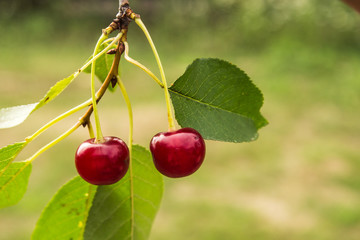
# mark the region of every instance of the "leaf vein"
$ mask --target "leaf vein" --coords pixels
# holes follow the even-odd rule
[[[146,180],[138,176],[134,176],[133,178],[135,178],[143,182],[148,185],[152,186],[153,188],[157,188],[158,190],[159,186],[157,186],[157,185]]]
[[[13,181],[26,167],[31,163],[29,162],[27,163],[16,172],[7,182],[0,187],[0,192],[4,190],[2,189],[5,189],[7,185]],[[16,169],[15,167],[14,169]]]
[[[134,198],[135,197],[142,201],[147,203],[155,210],[157,210],[157,207],[156,206],[152,201],[148,200],[137,194],[134,194]]]
[[[108,213],[107,217],[100,220],[98,225],[94,230],[94,232],[96,232],[102,224],[112,217],[113,214],[124,204],[125,204],[126,201],[130,199],[130,195],[129,197],[126,197],[123,201],[118,204],[120,205],[116,205],[118,206],[111,211],[113,212]],[[127,220],[125,221],[131,220],[131,218],[130,218]],[[121,223],[120,225],[122,225]]]
[[[247,118],[251,119],[250,118],[239,113],[231,111],[231,110],[220,108],[221,107],[214,105],[210,105],[212,104],[202,102],[197,99],[193,98],[189,96],[184,95],[178,92],[173,91],[169,89],[169,90],[175,94],[176,94],[182,97],[190,100],[200,104],[203,105],[219,110],[231,113],[236,114],[243,117]]]

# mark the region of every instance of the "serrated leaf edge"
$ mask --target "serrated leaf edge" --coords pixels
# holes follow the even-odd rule
[[[4,169],[0,169],[0,178],[6,170],[15,159],[18,154],[20,154],[20,153],[24,147],[28,144],[27,142],[23,141],[24,142],[13,143],[15,144],[10,144],[2,148],[3,149],[13,145],[22,143],[23,145],[21,149],[19,150],[18,151],[15,155],[12,156],[12,158],[7,165],[2,168]]]
[[[97,186],[95,185],[89,184],[88,190],[86,194],[86,197],[82,199],[82,200],[86,199],[84,215],[83,221],[81,221],[82,223],[81,230],[79,235],[78,240],[82,240],[83,238],[84,233],[87,221],[89,211],[91,207],[92,203],[92,201],[90,201],[91,195],[92,197],[92,192],[95,191],[94,195],[95,195],[97,190]],[[66,183],[59,188],[57,192],[53,195],[51,199],[43,209],[39,219],[37,221],[36,226],[32,234],[31,239],[34,240],[33,236],[38,225],[39,225],[39,221],[42,215],[49,207],[52,203],[52,202],[56,197],[60,190],[67,184],[72,181],[74,181],[77,177],[81,178],[78,176],[77,176]]]
[[[171,85],[168,89],[169,91],[183,95],[173,90],[172,88],[175,82],[183,76],[189,69],[189,68],[195,64],[199,64],[199,62],[204,61],[213,60],[221,62],[229,65],[242,73],[258,92],[260,94],[261,100],[259,103],[260,104],[258,109],[259,115],[262,118],[263,122],[260,126],[257,126],[252,118],[248,117],[249,116],[244,116],[238,113],[232,112],[225,109],[221,109],[221,110],[225,110],[232,113],[237,114],[240,116],[250,119],[254,122],[254,125],[258,130],[268,124],[268,122],[261,113],[260,110],[263,106],[264,102],[264,96],[261,90],[255,84],[245,71],[241,69],[236,65],[228,61],[218,58],[196,58],[192,63],[187,66],[185,72],[173,83]]]
[[[30,172],[31,170],[31,162],[26,162],[26,164],[17,171],[7,182],[0,187],[0,192],[4,191],[5,188],[18,176],[29,166],[30,166]],[[27,184],[26,186],[25,190],[26,192]],[[17,162],[20,163],[25,163],[23,162]],[[13,203],[15,204],[18,202]],[[21,199],[20,197],[19,201]],[[1,173],[1,175],[0,178],[2,175]],[[13,205],[12,203],[11,205]],[[10,164],[9,165],[10,167]]]
[[[0,186],[0,192],[9,184],[23,171],[24,171],[25,168],[31,164],[31,162],[18,162],[21,163],[27,163],[17,171],[4,185]],[[0,176],[1,178],[2,174],[7,170],[3,171],[1,175]]]

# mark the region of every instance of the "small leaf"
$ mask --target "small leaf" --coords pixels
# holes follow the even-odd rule
[[[0,129],[6,128],[10,128],[18,125],[25,121],[29,115],[35,111],[51,101],[55,98],[66,89],[69,84],[75,79],[79,72],[76,72],[71,75],[59,81],[53,86],[49,89],[45,96],[36,103],[0,109]],[[97,61],[95,72],[99,79],[103,82],[111,68],[112,62],[115,56],[107,54],[103,54]],[[99,52],[106,48],[107,44],[104,44],[100,47]],[[83,72],[90,72],[91,66],[90,64]],[[113,90],[112,86],[109,85],[109,89]],[[91,58],[88,59],[91,60]]]
[[[3,169],[8,166],[11,161],[15,158],[26,145],[28,143],[24,142],[18,142],[20,143],[15,143],[11,145],[9,145],[0,149],[0,174],[1,174]]]
[[[252,141],[258,137],[257,130],[267,124],[266,119],[261,115],[259,111],[263,103],[263,97],[259,89],[255,86],[244,72],[235,66],[225,61],[217,59],[197,59],[187,68],[185,72],[169,89],[177,121],[183,127],[190,127],[194,128],[200,132],[205,139],[234,142]]]
[[[5,108],[0,109],[0,129],[9,128],[16,126],[22,123],[32,112],[36,107],[38,103],[34,103],[32,104],[24,105]]]
[[[105,239],[110,240],[125,240],[129,239],[134,240],[143,240],[148,239],[153,221],[158,210],[162,196],[163,188],[163,183],[162,176],[156,170],[152,162],[151,153],[141,146],[133,146],[132,168],[122,180],[115,184],[107,186],[99,186],[96,194],[94,198],[92,207],[89,214],[84,236],[84,240],[101,240]]]
[[[57,192],[42,213],[38,221],[32,236],[32,239],[37,240],[41,240],[56,239],[60,240],[67,239],[82,239],[86,221],[91,204],[96,191],[96,186],[86,183],[79,175],[67,183]]]
[[[103,83],[111,69],[112,64],[114,59],[114,55],[112,54],[103,54],[103,55],[99,57],[96,61],[95,68],[95,74],[99,80]],[[103,44],[99,47],[98,52],[99,52],[106,48],[109,45],[106,43],[104,44]],[[93,64],[91,64],[83,71],[86,73],[91,73],[91,65]],[[112,91],[115,89],[110,84],[108,88]],[[91,55],[87,61],[90,61],[92,58],[92,56]]]
[[[0,208],[9,207],[7,206],[15,205],[22,198],[26,191],[29,178],[31,172],[32,166],[30,162],[13,162],[4,171],[0,173]]]
[[[7,108],[0,109],[0,129],[5,128],[10,128],[18,125],[25,121],[28,116],[36,110],[43,106],[54,99],[56,97],[73,81],[75,77],[75,73],[68,77],[58,81],[55,85],[51,87],[47,93],[39,102],[31,104],[11,107]]]
[[[56,97],[73,81],[75,77],[75,73],[71,75],[70,76],[59,81],[52,87],[49,90],[46,94],[39,102],[33,111],[34,111],[38,109],[54,99]]]

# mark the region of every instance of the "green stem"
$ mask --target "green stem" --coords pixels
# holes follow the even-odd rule
[[[103,135],[101,129],[98,111],[97,106],[96,96],[95,89],[95,71],[96,61],[93,61],[92,65],[91,66],[91,93],[93,109],[95,121],[96,131],[96,137],[95,142],[103,142]],[[98,50],[101,45],[101,44],[107,37],[108,36],[103,33],[100,37],[96,45],[94,50],[93,57],[96,55]]]
[[[147,73],[150,77],[154,79],[157,84],[159,84],[159,86],[163,88],[164,86],[162,82],[147,68],[143,65],[137,61],[133,59],[128,55],[129,53],[129,45],[126,41],[122,43],[124,43],[125,49],[124,56],[127,61],[138,67]]]
[[[50,121],[42,127],[32,135],[26,138],[25,141],[29,143],[30,142],[34,140],[36,138],[46,130],[61,120],[90,105],[91,105],[92,101],[91,99],[87,101],[64,113]],[[93,62],[108,51],[122,36],[123,34],[121,33],[116,36],[110,44],[103,50],[95,56],[77,71],[74,75],[74,77],[76,77]]]
[[[93,56],[93,58],[86,63],[75,73],[75,77],[80,73],[83,71],[91,64],[108,51],[116,44],[123,35],[122,31],[121,33],[118,34],[110,44],[95,56]]]
[[[61,120],[88,106],[92,103],[91,99],[87,101],[64,113],[49,122],[42,127],[36,132],[32,135],[26,138],[25,141],[29,143],[30,142],[34,140],[36,138],[46,130]],[[117,41],[121,38],[123,34],[119,33],[115,38],[112,38],[112,41],[108,46],[95,56],[77,71],[74,75],[75,77],[79,74],[85,69],[93,62],[108,51],[112,46],[114,46]]]
[[[119,76],[115,76],[117,77],[117,81],[123,96],[127,106],[129,118],[129,144],[131,148],[133,141],[133,115],[131,103],[124,85]]]
[[[26,162],[31,162],[44,152],[52,147],[58,143],[62,140],[64,139],[76,130],[81,124],[82,123],[78,122],[76,124],[60,136],[46,145],[42,148],[36,152],[36,153],[26,160]]]
[[[102,42],[104,43],[101,44],[109,43],[107,42],[111,42],[116,38],[113,37],[111,38],[109,38]]]
[[[117,81],[125,101],[127,106],[129,118],[129,144],[128,142],[129,148],[130,159],[129,166],[130,181],[131,211],[131,217],[132,221],[131,234],[133,236],[134,216],[134,190],[133,183],[132,178],[133,180],[132,155],[133,135],[133,115],[131,103],[124,85],[119,76],[115,76],[117,77]]]
[[[49,128],[58,122],[65,118],[90,105],[91,105],[92,101],[91,99],[79,105],[60,115],[49,122],[43,126],[37,131],[32,135],[26,138],[25,141],[28,143],[32,141]]]
[[[172,111],[170,98],[166,79],[164,70],[162,66],[161,61],[151,37],[146,27],[140,18],[141,17],[135,17],[135,22],[141,29],[145,35],[152,49],[154,55],[156,59],[160,72],[164,88],[166,104],[167,106],[167,111],[168,117],[169,129],[170,131],[175,130],[175,125],[173,116]]]

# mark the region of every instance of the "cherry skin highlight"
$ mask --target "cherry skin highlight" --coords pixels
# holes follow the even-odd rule
[[[199,132],[191,128],[183,128],[176,131],[162,132],[155,135],[150,142],[150,148],[155,166],[159,172],[168,177],[175,178],[184,177],[190,175],[199,169],[199,168],[203,162],[205,155],[205,143]]]
[[[129,150],[125,142],[116,137],[104,137],[104,142],[95,143],[95,138],[84,141],[78,148],[75,155],[75,165],[80,176],[86,181],[95,185],[109,185],[118,182],[127,172],[129,165]]]

